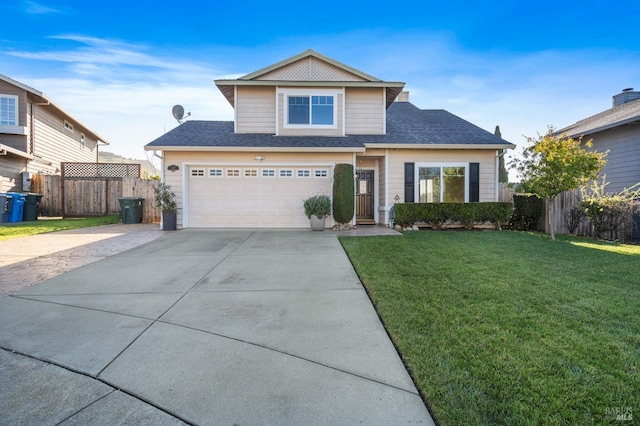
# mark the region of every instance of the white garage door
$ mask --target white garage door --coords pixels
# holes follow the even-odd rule
[[[331,166],[290,167],[268,166],[261,167],[229,166],[190,166],[188,173],[188,184],[187,205],[188,227],[290,227],[297,228],[310,226],[304,214],[303,201],[310,196],[321,194],[331,195]]]

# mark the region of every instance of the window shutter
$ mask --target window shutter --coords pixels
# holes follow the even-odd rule
[[[415,184],[414,163],[405,163],[405,178],[404,176],[405,187],[404,202],[414,202]]]
[[[480,175],[479,170],[479,163],[469,163],[469,191],[470,189],[469,198],[469,202],[479,202]]]

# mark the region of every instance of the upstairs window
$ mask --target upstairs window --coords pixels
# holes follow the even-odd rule
[[[0,125],[13,126],[18,126],[18,97],[13,95],[4,95],[0,94]]]
[[[332,126],[334,123],[334,96],[326,95],[328,96],[288,96],[288,119],[287,123],[291,125],[328,125]]]

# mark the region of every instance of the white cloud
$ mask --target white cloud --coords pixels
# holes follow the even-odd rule
[[[25,11],[29,14],[57,14],[62,12],[58,9],[52,8],[39,3],[28,1],[26,2],[26,7]]]

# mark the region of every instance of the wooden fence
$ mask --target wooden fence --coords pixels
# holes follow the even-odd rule
[[[557,196],[553,205],[553,214],[556,234],[569,234],[569,229],[566,217],[573,208],[578,207],[582,198],[580,190],[564,192]],[[631,215],[625,224],[623,224],[616,235],[612,232],[607,232],[600,237],[611,240],[619,239],[619,241],[628,242],[633,240],[634,232],[634,221]],[[586,217],[580,224],[575,232],[575,235],[584,236],[595,236],[594,230],[589,220]],[[549,214],[548,203],[545,199],[544,206],[544,231],[549,234],[551,230],[551,220]]]
[[[120,213],[119,197],[137,197],[144,198],[142,216],[143,222],[159,223],[160,219],[160,210],[155,206],[153,189],[157,182],[134,177],[112,178],[65,178],[63,188],[61,176],[36,174],[32,178],[32,192],[43,194],[39,208],[41,216],[60,216],[67,217],[90,216],[97,216]]]
[[[516,193],[514,188],[510,187],[507,183],[501,182],[499,183],[498,192],[498,201],[501,202],[513,202],[513,196]]]

